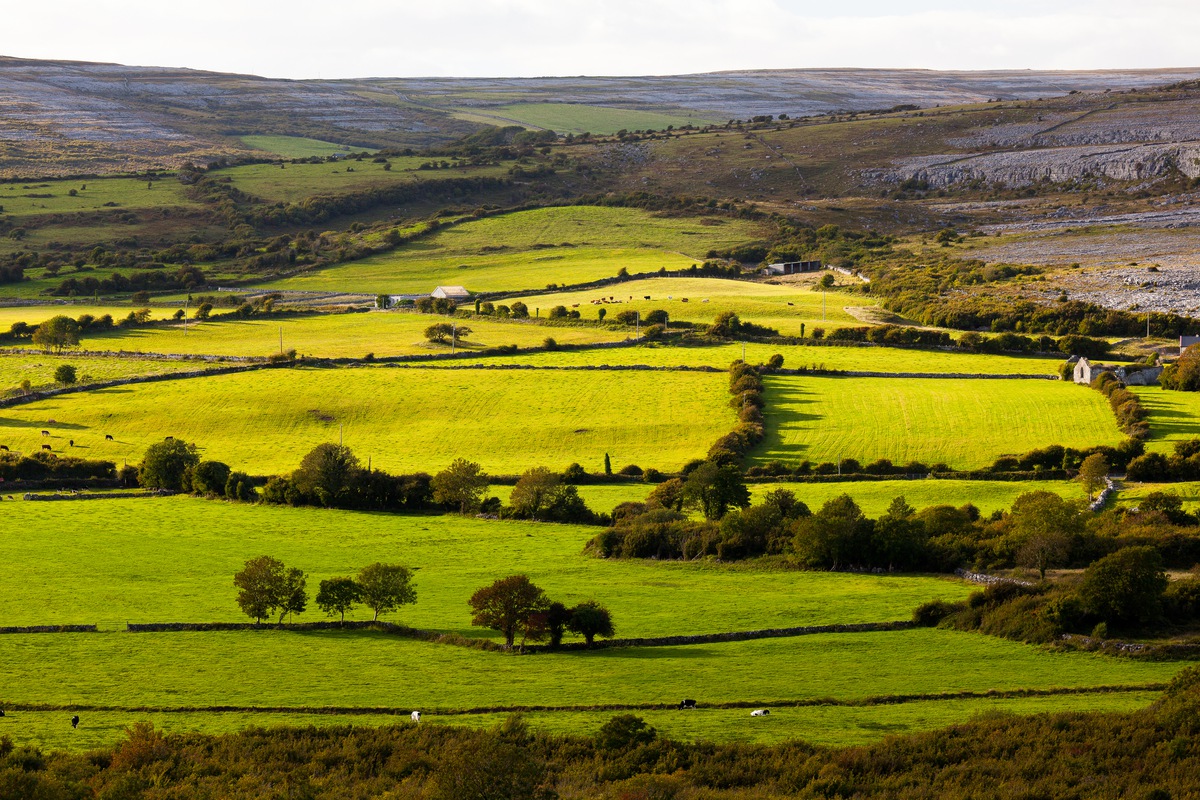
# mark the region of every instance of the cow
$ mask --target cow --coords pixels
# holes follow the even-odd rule
[[[4,713],[3,709],[0,709],[0,718],[3,718],[5,715],[5,711]]]
[[[114,437],[110,434],[106,434],[105,436],[105,440],[108,441],[114,441]]]
[[[81,718],[77,715],[73,715],[71,719],[71,725],[73,729],[77,729]]]
[[[681,302],[684,303],[688,303],[690,299],[686,298],[681,298]]]
[[[165,441],[173,441],[174,437],[172,436],[166,436],[165,439]]]
[[[692,710],[696,709],[696,701],[693,699],[685,699],[680,702],[678,706],[679,710]]]
[[[757,709],[751,712],[751,717],[759,717],[766,716],[770,713],[768,709]]]
[[[42,430],[41,432],[41,436],[46,437],[50,436],[50,431],[48,430]]]
[[[40,446],[43,451],[52,451],[52,446],[48,444],[44,444]]]
[[[0,451],[8,452],[9,450],[8,446],[4,445],[0,445]]]
[[[73,438],[72,440],[69,440],[69,445],[70,447],[74,447],[75,445]]]
[[[412,722],[419,723],[421,718],[421,712],[417,711],[412,711],[411,716]]]
[[[647,295],[643,297],[646,300],[651,300],[651,296],[649,295]]]

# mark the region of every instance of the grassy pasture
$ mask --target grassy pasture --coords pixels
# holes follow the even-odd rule
[[[991,355],[925,350],[901,349],[881,346],[861,347],[782,345],[746,343],[744,351],[748,363],[764,363],[775,353],[784,356],[784,369],[808,368],[851,371],[1016,374],[1056,374],[1060,359],[1028,356]],[[636,348],[607,350],[534,352],[510,356],[488,357],[486,363],[570,366],[599,365],[705,366],[726,369],[735,359],[743,359],[743,345],[738,343],[703,346],[673,346],[648,343]]]
[[[289,158],[325,157],[347,152],[362,152],[375,153],[374,149],[341,144],[303,137],[270,135],[247,135],[238,138],[249,147]]]
[[[187,198],[184,193],[184,186],[173,177],[155,180],[148,189],[146,180],[132,177],[104,177],[0,183],[0,202],[4,215],[19,221],[23,218],[55,214],[117,210],[132,210],[178,206],[186,206],[198,208],[199,204]],[[73,189],[77,194],[73,197],[68,193]]]
[[[54,372],[57,367],[64,364],[76,367],[78,384],[136,376],[163,374],[204,368],[205,364],[197,362],[130,358],[110,358],[73,355],[21,354],[0,352],[0,394],[19,385],[22,380],[28,379],[34,388],[47,386],[54,383]]]
[[[451,343],[430,343],[422,334],[428,326],[447,320],[443,317],[398,311],[387,313],[316,314],[310,316],[189,322],[185,333],[182,326],[124,329],[83,338],[83,346],[90,349],[180,354],[260,357],[279,353],[281,329],[284,349],[295,349],[299,354],[322,358],[361,357],[372,352],[378,357],[401,355],[450,353]],[[473,330],[467,338],[459,340],[455,349],[460,352],[507,345],[539,348],[548,336],[563,344],[583,344],[623,340],[628,334],[618,330],[582,327],[548,327],[533,322],[481,319],[457,322]]]
[[[63,303],[21,306],[0,306],[0,330],[8,331],[14,323],[24,322],[30,325],[37,325],[53,317],[63,315],[76,320],[86,313],[98,318],[106,314],[111,316],[114,321],[120,321],[131,313],[147,306],[132,304],[122,305],[70,304]],[[149,307],[152,319],[168,319],[175,313],[175,307],[158,307]],[[23,346],[30,346],[28,342]]]
[[[1041,697],[930,701],[860,707],[846,706],[775,707],[769,720],[752,719],[745,709],[701,709],[687,712],[649,710],[635,712],[658,730],[660,737],[681,741],[731,741],[768,744],[800,739],[824,746],[867,745],[888,736],[931,730],[965,722],[980,714],[1033,714],[1063,712],[1126,712],[1147,706],[1159,696],[1156,692],[1131,691]],[[228,734],[252,726],[324,727],[333,726],[369,727],[411,725],[407,713],[346,715],[263,712],[189,712],[84,711],[77,731],[65,723],[71,714],[60,711],[10,711],[0,722],[0,736],[7,735],[20,744],[55,750],[83,751],[109,745],[123,738],[125,727],[144,720],[169,733]],[[523,715],[532,728],[549,733],[580,736],[592,735],[617,712],[562,711],[527,713]],[[508,714],[474,714],[432,715],[424,711],[421,724],[490,727],[502,723]]]
[[[900,465],[915,459],[928,464],[943,462],[955,468],[982,468],[1003,454],[1019,454],[1055,443],[1075,447],[1120,443],[1122,437],[1103,396],[1086,388],[1056,381],[854,378],[772,376],[766,382],[766,438],[752,456],[759,463],[775,460],[824,462],[854,457],[864,464],[885,457]]]
[[[291,633],[272,631],[220,633],[6,635],[0,666],[7,702],[168,707],[217,705],[307,707],[331,706],[418,709],[435,716],[439,710],[495,708],[535,705],[577,707],[613,703],[667,703],[691,696],[705,703],[745,701],[766,704],[827,698],[850,700],[882,695],[1025,689],[1142,686],[1167,681],[1182,665],[1134,661],[1077,653],[1054,653],[1002,639],[934,629],[901,632],[826,635],[684,647],[615,649],[522,657],[406,640],[368,632]]]
[[[169,434],[203,446],[205,455],[256,475],[291,471],[314,445],[339,439],[377,467],[395,472],[438,471],[460,455],[478,461],[492,473],[515,474],[538,464],[560,470],[575,461],[598,471],[606,451],[617,464],[636,463],[670,471],[705,453],[711,442],[734,426],[722,376],[691,373],[585,372],[547,373],[530,371],[494,372],[381,367],[348,369],[278,369],[171,382],[118,387],[52,398],[0,411],[0,442],[26,452],[48,442],[58,452],[70,437],[94,457],[139,462],[147,446]],[[38,431],[49,428],[53,436],[43,440]]]
[[[1176,442],[1200,438],[1200,394],[1191,392],[1171,391],[1158,386],[1148,387],[1131,387],[1148,413],[1151,435],[1145,446],[1148,451],[1155,452],[1172,453]]]
[[[1158,492],[1177,495],[1182,499],[1184,509],[1194,513],[1200,506],[1200,482],[1193,481],[1189,482],[1168,483],[1162,484],[1124,482],[1117,494],[1116,502],[1121,506],[1131,507],[1139,505],[1142,500],[1152,493]]]
[[[383,163],[374,163],[371,159],[358,160],[350,159],[312,164],[256,164],[231,167],[221,170],[218,175],[231,178],[235,187],[267,202],[295,202],[314,195],[338,195],[414,182],[467,177],[504,177],[509,165],[469,167],[435,170],[417,170],[418,165],[430,159],[416,156],[389,159],[393,168],[385,171]]]
[[[777,488],[790,490],[814,512],[826,501],[844,494],[850,495],[866,514],[873,517],[883,514],[895,496],[904,496],[909,504],[918,510],[932,505],[949,505],[958,507],[971,502],[986,515],[996,510],[1008,510],[1018,495],[1033,491],[1050,491],[1069,499],[1082,499],[1084,495],[1078,484],[1070,481],[1031,481],[1027,482],[938,480],[887,480],[828,483],[785,482],[781,483],[753,483],[749,485],[753,502],[760,502],[763,496]],[[622,502],[644,500],[654,487],[645,483],[587,484],[577,487],[579,494],[593,510],[607,512]],[[507,501],[512,488],[496,486],[492,492]],[[1200,504],[1200,484],[1194,484],[1187,496]],[[622,465],[613,464],[616,470]]]
[[[0,602],[0,624],[74,624],[135,621],[247,621],[236,605],[232,576],[250,558],[267,553],[307,571],[311,593],[322,579],[354,573],[365,564],[384,561],[415,566],[418,603],[386,618],[432,630],[493,637],[497,634],[471,627],[467,601],[473,591],[503,575],[526,573],[552,596],[569,604],[593,597],[611,607],[621,636],[644,636],[709,633],[787,626],[908,619],[914,606],[932,598],[961,599],[973,588],[957,580],[933,577],[849,575],[702,562],[656,562],[595,559],[582,553],[584,543],[601,529],[595,527],[487,521],[448,516],[410,516],[233,504],[189,498],[157,499],[135,498],[105,501],[5,502],[4,564],[0,568],[6,590]],[[314,604],[301,620],[326,619]],[[348,618],[371,619],[370,612],[359,608]],[[87,526],[71,524],[86,514]]]
[[[464,109],[467,113],[474,112],[514,121],[527,126],[552,130],[562,133],[581,133],[612,134],[622,129],[633,130],[662,130],[668,126],[703,125],[717,120],[697,116],[569,103],[522,103],[482,109]]]
[[[574,206],[536,209],[480,219],[456,225],[389,253],[273,282],[272,287],[293,289],[406,293],[427,292],[439,284],[463,285],[474,291],[517,291],[555,284],[579,283],[615,276],[623,266],[630,272],[683,269],[702,260],[708,250],[759,240],[766,232],[756,223],[716,216],[708,218],[672,217],[633,209]]]
[[[557,305],[576,306],[585,319],[596,319],[599,307],[605,308],[610,318],[621,311],[634,310],[644,314],[657,309],[666,310],[672,320],[709,324],[721,312],[734,311],[742,320],[777,329],[781,334],[799,336],[803,323],[807,334],[815,328],[829,329],[863,324],[842,308],[848,305],[862,305],[862,298],[837,292],[827,293],[825,319],[822,321],[822,293],[807,285],[785,284],[778,285],[712,278],[652,278],[589,290],[545,293],[521,298],[531,309],[538,307],[547,310]],[[592,302],[611,297],[610,303],[597,306]]]

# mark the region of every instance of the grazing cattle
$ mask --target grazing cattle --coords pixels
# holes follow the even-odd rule
[[[108,441],[113,441],[114,437],[111,435],[105,435],[105,440]]]
[[[794,306],[794,303],[792,302],[788,302],[787,305],[790,306]]]
[[[696,701],[693,699],[683,699],[679,704],[679,710],[685,710],[689,709],[692,710],[696,709]]]
[[[651,300],[651,296],[649,295],[647,295],[643,297],[646,300]]]
[[[681,298],[681,302],[685,303],[689,302],[689,299],[687,298]]]
[[[166,436],[165,439],[165,441],[173,441],[174,436]]]
[[[41,433],[42,437],[46,437],[50,436],[50,431],[46,430],[42,430]]]
[[[71,719],[71,725],[73,729],[77,728],[80,721],[79,715],[74,715]]]
[[[5,712],[1,709],[0,710],[0,718],[1,718],[5,716]]]
[[[69,440],[69,445],[70,447],[74,447],[75,445],[73,438],[72,440]]]
[[[8,446],[4,445],[0,445],[0,451],[3,451],[8,452],[9,450]]]
[[[413,711],[411,714],[411,718],[413,722],[419,723],[421,718],[421,712],[417,711]]]
[[[759,709],[752,711],[751,716],[756,717],[766,716],[770,713],[768,709]]]
[[[52,446],[48,444],[42,444],[41,449],[45,451],[50,451],[52,450]]]

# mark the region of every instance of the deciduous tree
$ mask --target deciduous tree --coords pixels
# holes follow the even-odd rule
[[[344,623],[345,612],[352,610],[361,599],[361,591],[357,582],[349,577],[339,577],[321,581],[315,599],[319,608],[328,615],[339,614],[341,619]]]
[[[570,630],[584,637],[588,646],[592,645],[596,636],[613,637],[614,629],[610,612],[605,608],[594,601],[589,600],[581,603],[573,608],[567,626]]]
[[[361,569],[357,581],[362,602],[374,612],[373,619],[377,620],[380,614],[397,610],[401,605],[416,603],[416,593],[411,581],[413,573],[407,568],[400,565],[375,563]]]
[[[234,575],[234,584],[239,590],[237,601],[240,608],[258,623],[267,618],[278,608],[285,577],[285,568],[282,562],[269,556],[264,555],[245,562],[244,569]]]
[[[200,462],[196,445],[176,439],[171,439],[149,446],[139,467],[139,482],[145,487],[178,491],[188,491],[190,487],[190,471]]]
[[[479,507],[488,485],[488,477],[479,464],[460,458],[452,462],[450,466],[433,477],[431,484],[434,502],[439,504],[459,507],[460,513],[465,514]]]
[[[42,347],[48,351],[52,350],[57,353],[61,353],[64,349],[78,346],[80,329],[77,321],[65,315],[57,315],[38,325],[32,336],[32,342]]]
[[[547,612],[550,604],[543,590],[537,587],[524,575],[515,575],[500,580],[475,592],[468,602],[473,612],[472,625],[486,627],[498,631],[504,636],[507,647],[512,648],[517,630],[526,624],[531,616]]]

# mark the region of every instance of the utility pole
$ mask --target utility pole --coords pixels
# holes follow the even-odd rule
[[[183,333],[186,338],[187,331],[187,316],[188,306],[190,302],[191,297],[190,293],[185,300],[185,304],[183,320]]]
[[[280,351],[281,356],[284,352],[283,347],[283,339],[282,326],[279,326],[279,333]]]
[[[456,353],[455,352],[456,340],[456,323],[452,321],[452,354]]]
[[[640,339],[640,312],[635,310],[635,339]]]
[[[343,445],[343,440],[344,424],[339,424],[339,447]]]
[[[825,321],[826,319],[826,289],[823,285],[822,290],[822,320]]]
[[[742,343],[742,360],[744,364],[746,357],[746,344],[744,340]]]

